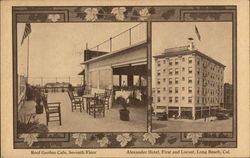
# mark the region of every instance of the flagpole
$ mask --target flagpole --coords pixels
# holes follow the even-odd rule
[[[28,34],[27,45],[27,81],[28,83],[29,73],[29,36]]]

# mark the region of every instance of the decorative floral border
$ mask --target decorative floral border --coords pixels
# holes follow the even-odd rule
[[[14,25],[13,30],[14,38],[16,31],[16,24],[21,22],[24,23],[41,23],[80,22],[127,22],[140,21],[155,22],[159,21],[166,22],[174,21],[178,22],[189,21],[201,21],[206,22],[213,21],[228,21],[235,22],[236,8],[235,6],[172,6],[165,7],[151,6],[140,7],[128,6],[117,6],[113,7],[109,6],[101,7],[96,6],[92,7],[58,7],[13,7],[13,21]],[[232,147],[232,148],[236,147],[237,142],[235,138],[236,136],[236,126],[235,124],[233,133],[151,133],[151,123],[149,123],[149,133],[65,133],[69,138],[54,138],[52,134],[27,133],[16,135],[18,134],[14,123],[14,133],[15,135],[14,148],[66,148],[128,148],[167,147],[171,148],[184,147],[190,148],[191,147]],[[14,119],[16,110],[17,110],[14,104]],[[148,117],[148,122],[151,122],[151,117]],[[148,108],[148,113],[150,113],[151,108]]]

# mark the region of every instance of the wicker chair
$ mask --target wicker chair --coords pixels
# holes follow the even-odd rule
[[[94,116],[95,119],[97,114],[102,114],[103,118],[105,115],[105,93],[95,93],[95,97],[94,98],[89,104],[89,114]]]
[[[46,123],[48,126],[48,122],[60,121],[59,122],[59,124],[62,125],[61,116],[61,109],[60,107],[61,103],[59,102],[48,103],[47,100],[46,96],[45,98],[44,96],[43,102],[44,108],[45,106],[46,116]],[[56,119],[50,119],[53,118],[59,118],[55,120]]]
[[[73,113],[73,110],[76,110],[76,108],[79,108],[81,113],[82,111],[82,102],[83,104],[82,99],[81,97],[74,96],[72,91],[69,90],[68,93],[69,97],[71,101],[72,111]]]

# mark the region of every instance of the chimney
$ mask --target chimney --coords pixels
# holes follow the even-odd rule
[[[191,50],[195,50],[194,39],[192,38],[188,38],[188,50],[193,51]]]

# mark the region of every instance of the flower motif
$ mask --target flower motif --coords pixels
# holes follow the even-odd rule
[[[58,14],[49,14],[48,17],[48,19],[52,21],[52,22],[56,22],[60,19],[60,15]]]
[[[131,141],[132,139],[132,138],[129,133],[125,133],[121,135],[118,135],[116,138],[116,139],[119,143],[120,142],[121,147],[123,147],[127,145],[127,143]]]
[[[75,133],[71,136],[77,140],[75,140],[75,144],[76,144],[81,147],[83,140],[86,140],[87,139],[87,135],[83,133]]]
[[[96,21],[97,20],[97,16],[98,12],[97,8],[88,8],[83,11],[88,15],[85,16],[85,20],[90,21]]]
[[[147,19],[151,14],[149,12],[148,8],[143,8],[145,9],[142,9],[139,11],[140,17],[139,19],[143,21]]]
[[[143,141],[149,141],[153,146],[156,142],[156,138],[157,140],[160,136],[156,133],[154,133],[148,132],[150,133],[145,133],[143,136]]]
[[[111,14],[114,14],[117,20],[122,21],[123,21],[125,17],[124,13],[126,10],[126,8],[124,7],[116,7],[112,9]]]
[[[202,133],[188,133],[186,137],[188,139],[192,139],[192,143],[195,144],[197,143],[200,137],[202,137]]]
[[[97,142],[99,143],[101,147],[105,147],[106,145],[110,144],[110,142],[108,138],[107,137],[103,137],[103,138],[98,140]]]
[[[34,134],[30,133],[32,134],[22,134],[21,133],[20,138],[24,138],[24,142],[28,142],[27,143],[30,148],[34,142],[38,142],[37,136],[38,138],[38,133],[32,133]]]

